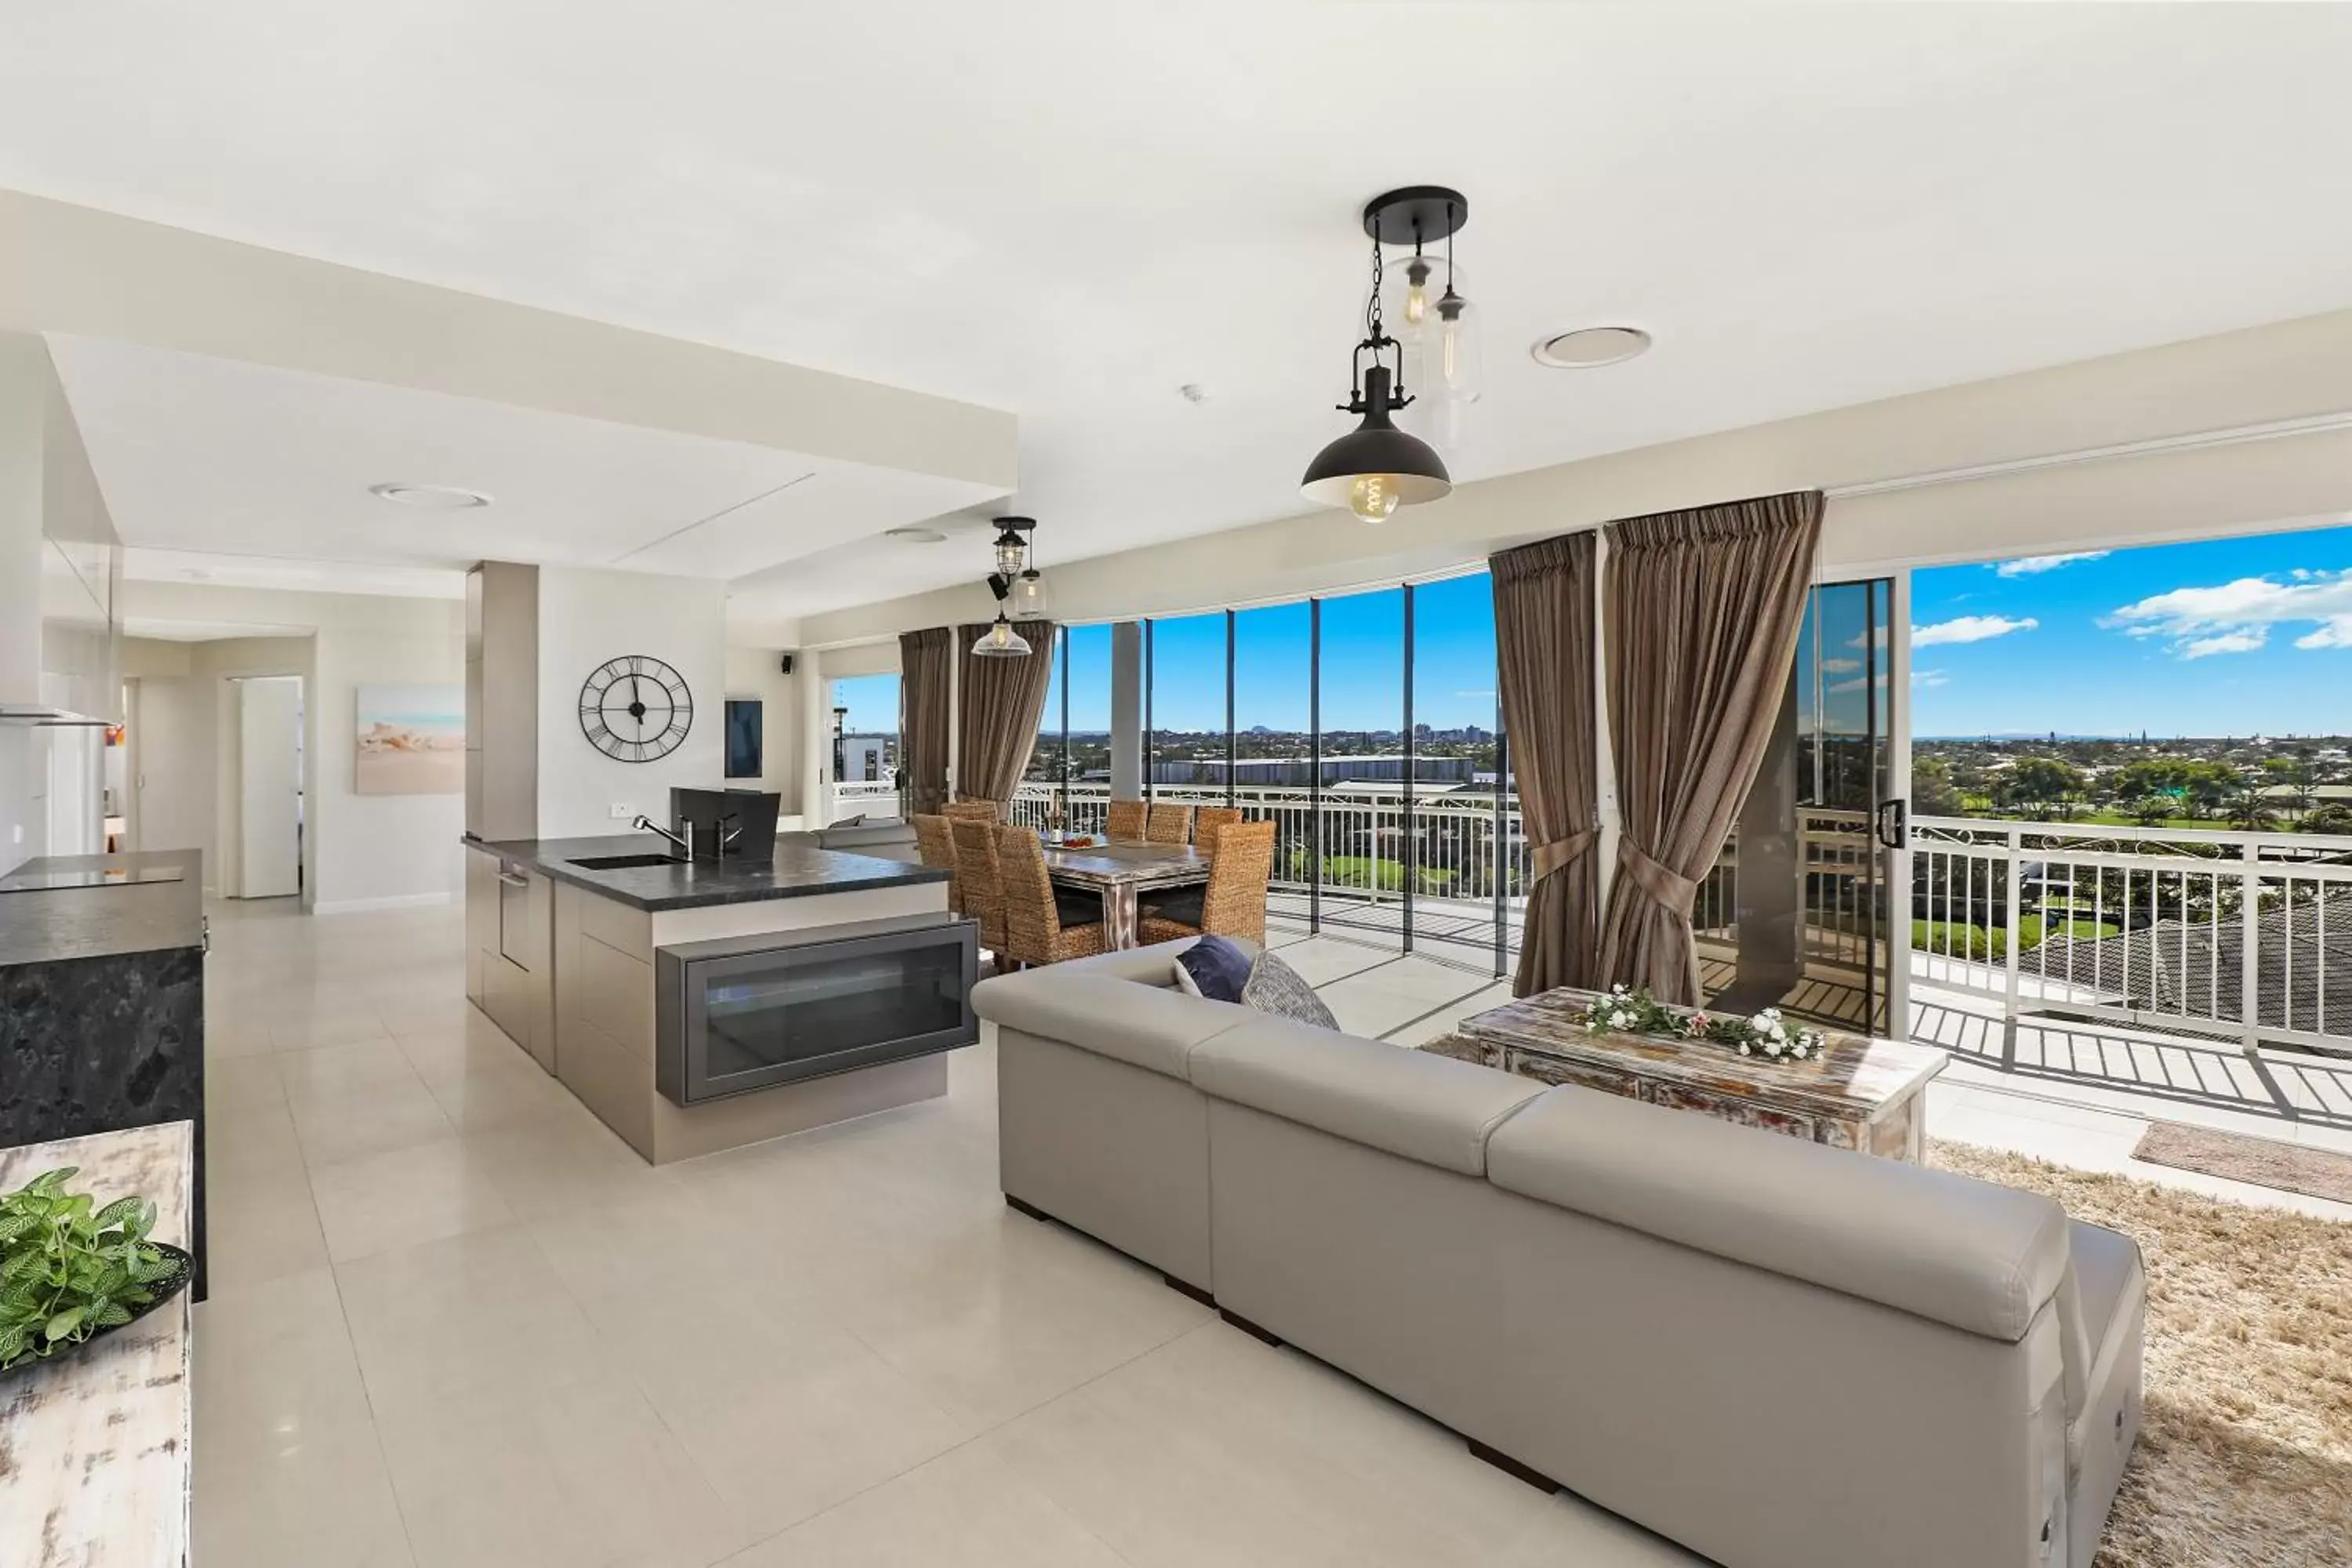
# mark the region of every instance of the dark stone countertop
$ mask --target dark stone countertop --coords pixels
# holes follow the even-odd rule
[[[598,870],[573,864],[578,858],[670,852],[671,847],[656,835],[635,834],[550,840],[500,841],[465,840],[469,848],[521,863],[548,876],[634,908],[658,911],[949,881],[949,872],[894,859],[828,850],[780,840],[772,861],[676,862],[656,867]]]
[[[5,966],[201,946],[204,940],[201,851],[181,850],[40,858],[26,862],[0,878],[1,882],[49,873],[89,870],[136,870],[171,867],[184,871],[179,881],[122,883],[84,888],[42,889],[0,893],[0,966]]]

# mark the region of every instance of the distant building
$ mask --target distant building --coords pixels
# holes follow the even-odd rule
[[[897,768],[898,739],[895,735],[850,734],[840,737],[841,767],[837,783],[874,783],[893,781]]]
[[[1315,779],[1315,764],[1310,758],[1243,758],[1230,764],[1235,786],[1307,788]],[[1324,757],[1320,781],[1327,787],[1352,783],[1403,783],[1407,760],[1400,754]],[[1223,758],[1154,760],[1150,770],[1150,782],[1158,784],[1225,784],[1229,763]],[[1417,756],[1411,761],[1414,783],[1452,785],[1470,784],[1474,775],[1474,760],[1468,757]]]

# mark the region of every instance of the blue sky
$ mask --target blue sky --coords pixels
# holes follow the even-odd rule
[[[1491,585],[1484,573],[1416,588],[1414,719],[1437,730],[1494,725],[1494,651]],[[1391,589],[1323,601],[1322,721],[1325,730],[1396,730],[1402,723],[1402,589]],[[1310,720],[1310,611],[1303,603],[1240,611],[1235,616],[1234,722],[1240,730],[1306,731]],[[1225,620],[1221,614],[1159,620],[1153,624],[1151,717],[1156,730],[1222,731],[1225,715]],[[1108,730],[1110,629],[1082,626],[1071,632],[1070,726],[1076,731]],[[1059,687],[1049,696],[1047,728],[1057,721]]]
[[[1913,734],[1922,737],[2042,732],[2208,736],[2352,731],[2352,526],[2279,534],[1922,569],[1913,574]],[[1415,720],[1441,730],[1495,724],[1491,582],[1483,573],[1416,588]],[[1401,724],[1402,589],[1323,601],[1323,722],[1327,730],[1396,729]],[[1308,606],[1298,604],[1241,611],[1236,616],[1235,724],[1303,732],[1308,725]],[[1224,722],[1224,617],[1221,613],[1154,623],[1152,719],[1160,730],[1218,731]],[[1070,725],[1076,731],[1108,730],[1110,628],[1094,625],[1070,630]],[[897,728],[897,676],[838,679],[835,700],[849,705],[853,731],[887,731]],[[1059,722],[1058,670],[1045,727]]]
[[[1920,570],[1913,576],[1913,732],[1917,737],[2047,732],[2167,737],[2345,732],[2352,721],[2352,526],[2322,530]]]

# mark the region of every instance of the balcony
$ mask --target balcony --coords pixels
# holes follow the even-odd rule
[[[1883,932],[1899,932],[1908,992],[1907,1033],[1955,1053],[1951,1084],[2009,1090],[2004,1106],[2042,1104],[2053,1118],[2087,1111],[2095,1135],[2101,1115],[2122,1126],[2165,1116],[2294,1139],[2306,1128],[2352,1132],[2352,839],[2285,832],[2159,829],[1941,817],[1914,819],[1908,910],[1897,912],[1868,875],[1864,814],[1806,808],[1798,833],[1807,878],[1802,984],[1788,1005],[1832,1021],[1860,1022],[1862,964]],[[1409,943],[1418,956],[1497,976],[1514,963],[1529,868],[1515,796],[1480,794],[1415,795],[1336,786],[1321,791],[1239,787],[1234,803],[1278,825],[1270,923],[1394,950]],[[1737,952],[1738,854],[1729,845],[1702,887],[1695,917],[1703,976],[1712,990],[1730,984]],[[1029,782],[1015,797],[1014,821],[1047,826],[1063,797],[1056,785]],[[1066,826],[1100,832],[1108,803],[1104,785],[1070,787]],[[1156,797],[1223,805],[1225,792],[1160,787]],[[1412,897],[1406,896],[1406,845],[1414,846]]]

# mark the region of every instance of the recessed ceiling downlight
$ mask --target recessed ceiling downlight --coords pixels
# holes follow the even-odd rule
[[[885,531],[885,536],[906,543],[930,544],[944,542],[949,536],[940,530],[918,525],[892,527]]]
[[[486,494],[464,489],[436,485],[388,482],[369,486],[370,493],[387,501],[429,510],[452,510],[488,507],[492,499]]]
[[[1540,340],[1531,347],[1531,356],[1539,363],[1555,368],[1580,369],[1598,367],[1630,360],[1647,351],[1652,346],[1652,336],[1643,330],[1621,325],[1574,330]]]

